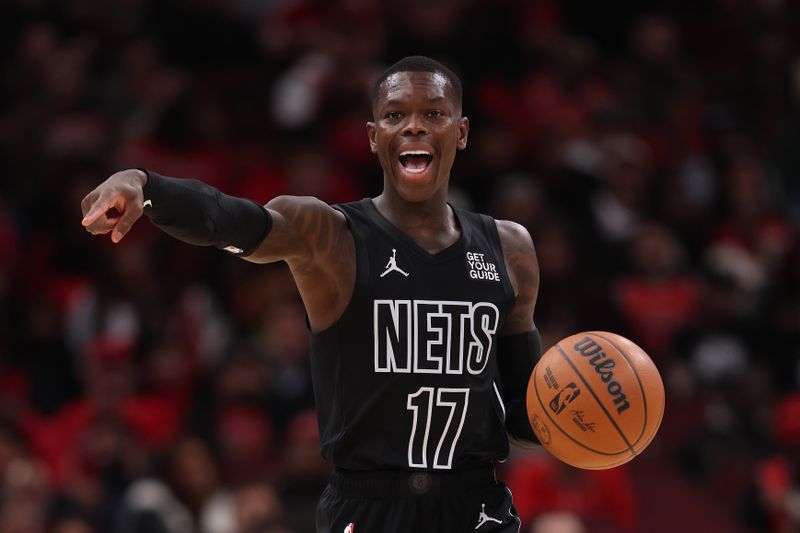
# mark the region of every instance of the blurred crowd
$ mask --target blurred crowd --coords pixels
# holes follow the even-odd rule
[[[629,336],[652,356],[666,381],[667,405],[662,429],[648,450],[629,465],[608,471],[579,471],[557,462],[541,450],[514,452],[499,474],[511,486],[525,532],[796,531],[800,528],[800,23],[798,4],[788,0],[722,0],[661,2],[553,0],[1,0],[0,5],[0,514],[0,533],[303,533],[313,531],[313,510],[330,468],[319,456],[304,312],[284,265],[254,266],[213,249],[194,248],[170,239],[143,220],[119,246],[88,235],[80,225],[80,199],[109,174],[133,166],[206,181],[227,192],[265,202],[277,194],[314,195],[333,203],[377,194],[383,180],[366,138],[372,80],[403,55],[427,54],[453,67],[465,83],[464,109],[472,124],[469,147],[458,155],[451,179],[451,202],[522,223],[532,233],[541,266],[541,289],[535,319],[546,347],[579,330],[610,330]]]

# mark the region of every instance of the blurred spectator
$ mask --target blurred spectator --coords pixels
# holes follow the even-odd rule
[[[32,295],[25,301],[25,307],[16,311],[20,314],[10,318],[11,323],[15,323],[26,330],[23,338],[15,345],[8,362],[24,372],[26,378],[25,397],[26,403],[44,413],[51,414],[65,402],[73,398],[77,392],[78,385],[75,367],[63,334],[63,326],[61,313],[55,294],[46,294]]]
[[[537,451],[532,453],[518,454],[507,468],[507,482],[514,496],[514,502],[523,524],[531,524],[540,515],[552,512],[563,512],[579,519],[577,525],[583,522],[590,531],[634,532],[639,530],[636,496],[626,466],[606,470],[580,470],[562,463],[543,451]],[[554,516],[548,527],[575,527],[575,520],[567,521],[560,514]]]
[[[579,518],[572,513],[564,512],[550,512],[542,514],[533,521],[528,533],[583,533],[586,531]]]
[[[50,533],[92,533],[95,531],[87,521],[78,517],[70,516],[56,520],[50,529]]]
[[[536,246],[541,279],[548,281],[540,286],[535,321],[542,334],[543,347],[550,347],[563,338],[581,330],[583,324],[592,324],[592,328],[600,330],[617,331],[619,327],[619,320],[607,290],[601,286],[601,272],[587,271],[582,266],[592,258],[592,249],[578,235],[577,226],[572,218],[563,215],[542,220],[531,230]]]
[[[170,448],[164,459],[163,472],[159,477],[143,478],[131,485],[125,497],[125,506],[118,526],[122,532],[137,532],[192,533],[196,531],[211,533],[231,533],[235,530],[232,504],[229,492],[221,484],[218,466],[204,441],[193,437],[182,437]]]
[[[747,524],[756,529],[780,533],[796,530],[800,525],[800,485],[797,480],[800,473],[800,419],[800,394],[795,393],[781,399],[777,405],[773,414],[773,430],[780,451],[756,465],[752,481],[752,490],[748,495],[743,513]]]
[[[52,496],[52,489],[46,469],[39,461],[21,457],[11,461],[4,470],[0,482],[0,531],[12,533],[42,533],[46,531],[46,522]]]
[[[0,420],[0,473],[5,473],[12,461],[23,457],[28,454],[27,445],[24,436],[20,430],[12,423],[6,420]]]
[[[313,405],[313,395],[309,364],[309,349],[304,310],[296,299],[278,308],[274,308],[264,316],[259,340],[267,359],[267,366],[272,377],[269,398],[272,412],[277,423],[284,427],[296,414]]]
[[[272,486],[260,483],[240,486],[233,493],[236,533],[290,533],[289,529],[284,525],[284,512],[277,492]]]
[[[226,482],[235,484],[271,478],[276,470],[277,453],[274,449],[274,430],[263,410],[245,406],[229,406],[222,409],[217,415],[217,443],[220,455],[220,465]]]
[[[772,313],[768,319],[775,329],[770,329],[771,336],[765,338],[763,349],[767,354],[781,353],[780,357],[770,359],[774,382],[779,392],[783,393],[800,389],[800,235],[798,235],[791,250],[787,253],[771,298],[772,303]]]
[[[535,232],[547,216],[548,212],[544,200],[544,194],[534,178],[526,175],[508,175],[493,180],[493,195],[491,199],[490,211],[495,218],[514,221],[524,226],[531,232]]]
[[[630,134],[609,135],[601,144],[602,162],[600,169],[603,186],[595,192],[591,199],[591,206],[599,237],[613,245],[624,244],[634,237],[648,210],[648,191],[652,178],[648,148],[640,139]]]
[[[795,237],[791,228],[783,215],[772,208],[769,196],[770,184],[759,160],[751,154],[732,155],[724,179],[723,218],[714,230],[709,249],[710,257],[725,253],[724,257],[716,260],[721,266],[727,263],[732,273],[743,286],[754,292],[754,296],[758,297],[768,277],[774,274]]]
[[[286,508],[287,522],[300,531],[310,531],[314,526],[314,517],[319,495],[324,488],[330,475],[331,467],[322,457],[320,451],[319,432],[314,411],[308,410],[296,415],[289,426],[283,449],[279,486],[283,494]]]
[[[658,163],[671,161],[684,150],[691,151],[698,148],[699,133],[698,112],[699,82],[697,74],[683,52],[681,32],[674,19],[668,13],[646,13],[635,21],[631,33],[632,56],[629,62],[621,63],[616,82],[624,108],[625,115],[630,118],[634,128],[641,133],[649,148],[651,159]]]
[[[58,506],[67,510],[73,510],[90,520],[100,530],[112,527],[116,515],[120,508],[123,497],[130,483],[144,474],[148,465],[145,453],[128,428],[118,419],[112,416],[99,416],[92,420],[74,436],[74,440],[64,442],[65,448],[58,465],[62,474]]]
[[[665,357],[673,348],[672,344],[676,333],[695,319],[699,309],[700,287],[697,279],[685,269],[685,253],[668,228],[657,224],[650,224],[641,227],[631,244],[628,257],[631,271],[617,281],[614,292],[615,302],[623,321],[633,340],[641,345],[650,356],[656,359]]]

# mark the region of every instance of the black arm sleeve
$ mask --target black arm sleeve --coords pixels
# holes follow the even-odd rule
[[[252,253],[268,234],[272,226],[272,218],[264,207],[251,200],[225,195],[217,189],[197,180],[165,177],[151,171],[143,169],[149,177],[143,189],[144,199],[144,214],[158,227],[171,236],[193,245],[217,247],[237,255],[246,256]]]
[[[505,423],[508,434],[514,440],[528,443],[539,444],[539,440],[535,435],[528,418],[526,403],[527,386],[534,367],[541,356],[541,339],[538,330],[507,336],[500,336],[498,343],[498,364],[504,401],[506,409],[506,418]]]

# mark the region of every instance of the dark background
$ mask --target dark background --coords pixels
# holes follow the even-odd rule
[[[204,180],[227,192],[265,202],[276,194],[311,194],[335,203],[377,194],[383,178],[365,139],[372,79],[404,54],[427,54],[451,66],[463,78],[471,135],[452,172],[452,202],[525,224],[534,238],[541,265],[541,293],[535,319],[547,346],[576,331],[606,329],[626,335],[647,350],[664,376],[668,401],[662,429],[646,452],[630,464],[610,471],[586,472],[566,467],[540,451],[515,451],[500,473],[511,486],[526,532],[582,531],[675,532],[795,531],[800,525],[800,348],[800,23],[797,4],[788,0],[636,2],[480,0],[151,0],[0,0],[0,533],[171,532],[313,532],[313,509],[329,468],[319,459],[303,310],[284,265],[254,266],[215,250],[195,248],[169,239],[143,220],[119,246],[87,234],[80,225],[80,199],[115,170],[136,166]]]

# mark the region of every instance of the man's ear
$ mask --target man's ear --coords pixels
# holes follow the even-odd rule
[[[459,123],[458,138],[457,147],[460,151],[466,149],[469,130],[469,121],[467,117],[462,117],[459,119]]]
[[[368,121],[366,124],[370,147],[370,149],[373,154],[377,154],[377,149],[376,136],[377,132],[376,127],[374,122]]]

